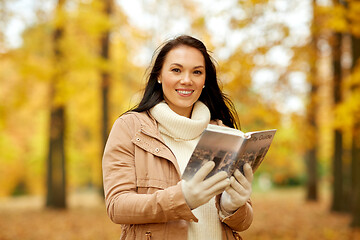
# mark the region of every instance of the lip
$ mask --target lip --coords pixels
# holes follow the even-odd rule
[[[194,90],[190,89],[176,89],[176,91],[180,96],[185,97],[191,96],[193,94]]]

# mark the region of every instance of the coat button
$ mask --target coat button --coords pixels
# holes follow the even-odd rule
[[[155,148],[155,152],[157,153],[161,150],[159,148]]]

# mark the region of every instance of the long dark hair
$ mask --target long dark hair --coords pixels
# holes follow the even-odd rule
[[[147,79],[148,79],[143,96],[139,104],[133,109],[130,111],[142,112],[150,109],[164,99],[163,97],[162,86],[157,81],[159,76],[167,54],[173,49],[181,45],[192,47],[198,49],[203,55],[205,62],[205,69],[206,73],[205,86],[199,98],[199,100],[205,104],[209,108],[211,115],[211,120],[221,120],[226,125],[230,127],[239,128],[240,126],[236,111],[232,102],[221,90],[219,86],[214,61],[208,52],[204,44],[199,40],[193,37],[186,35],[182,35],[166,42],[157,49],[153,57],[154,61]]]

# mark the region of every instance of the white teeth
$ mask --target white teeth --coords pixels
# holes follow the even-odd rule
[[[177,90],[178,93],[183,94],[190,94],[194,91],[187,91],[181,90]]]

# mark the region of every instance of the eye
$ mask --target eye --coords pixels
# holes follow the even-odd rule
[[[199,70],[195,70],[194,73],[194,74],[199,75],[203,74],[201,73],[203,72]]]
[[[178,68],[174,68],[170,70],[177,73],[180,73],[180,69]]]

